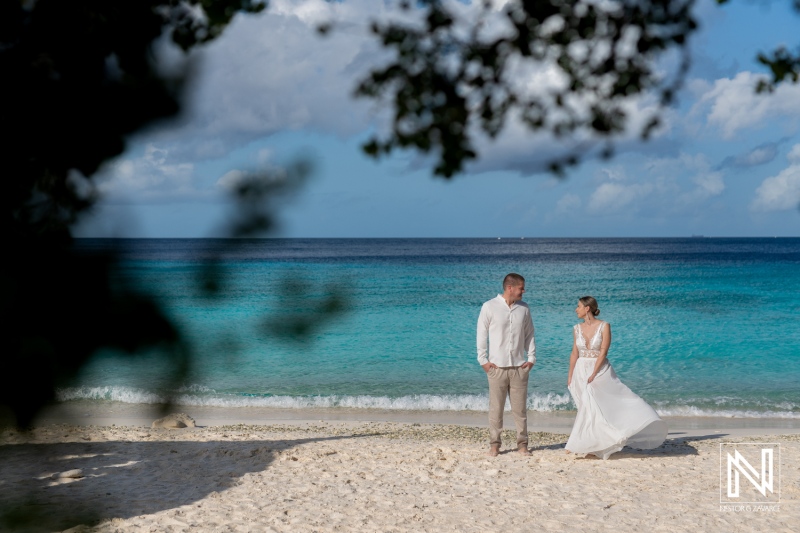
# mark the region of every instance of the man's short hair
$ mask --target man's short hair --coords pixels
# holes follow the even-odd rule
[[[524,277],[518,274],[514,273],[510,273],[505,276],[503,283],[503,287],[504,291],[508,286],[513,286],[524,285],[525,281]]]

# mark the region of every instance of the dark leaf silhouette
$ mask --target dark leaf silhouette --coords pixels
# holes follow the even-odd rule
[[[422,27],[404,23],[374,24],[373,31],[384,47],[396,51],[392,63],[371,73],[357,86],[356,95],[376,99],[389,97],[394,111],[392,131],[385,138],[375,137],[364,146],[365,153],[376,157],[401,147],[439,154],[434,173],[447,178],[463,170],[465,163],[478,157],[475,148],[478,131],[495,138],[510,118],[517,117],[531,132],[546,131],[558,138],[588,139],[566,155],[551,158],[549,168],[557,173],[578,162],[592,144],[609,143],[625,129],[628,117],[623,106],[632,98],[647,92],[658,94],[661,107],[670,104],[688,69],[689,57],[686,40],[698,26],[692,14],[693,0],[653,0],[604,3],[557,0],[525,0],[509,4],[503,15],[496,15],[487,2],[479,22],[465,28],[451,9],[437,0],[420,1],[427,13]],[[680,51],[681,63],[672,79],[662,79],[655,70],[655,61],[669,50]],[[532,88],[516,79],[528,71],[552,68],[560,82]],[[658,120],[658,111],[646,123],[640,134],[649,137]],[[504,32],[484,31],[491,19],[492,25],[504,24]]]
[[[0,267],[0,317],[4,342],[2,403],[16,424],[25,427],[42,407],[54,399],[55,388],[69,381],[100,347],[135,353],[144,347],[161,346],[172,361],[176,381],[191,362],[182,338],[151,297],[127,285],[117,274],[114,250],[95,254],[75,247],[69,227],[96,202],[91,180],[101,163],[123,152],[126,135],[179,112],[180,93],[188,71],[166,75],[158,70],[152,45],[165,31],[185,50],[217,37],[236,13],[263,10],[264,2],[247,0],[121,0],[109,3],[86,0],[39,0],[31,2],[0,1],[0,68],[5,76],[0,88],[0,119],[6,132],[2,151],[8,187],[1,198],[0,231],[8,255]],[[197,17],[198,6],[207,16]]]

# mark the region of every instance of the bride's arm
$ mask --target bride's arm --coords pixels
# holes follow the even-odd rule
[[[611,335],[610,324],[604,323],[602,326],[603,329],[601,346],[599,355],[596,359],[596,363],[593,372],[586,382],[591,383],[605,362],[611,342]]]
[[[575,335],[575,331],[573,328],[573,336],[572,351],[570,357],[570,362],[568,374],[568,379],[567,383],[568,387],[570,386],[575,365],[578,358],[578,352]]]

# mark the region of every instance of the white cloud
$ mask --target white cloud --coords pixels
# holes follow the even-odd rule
[[[581,198],[577,195],[572,193],[566,193],[556,204],[556,213],[570,213],[578,210],[582,206],[582,202]]]
[[[312,0],[302,0],[298,2],[291,2],[284,0],[270,1],[269,8],[274,14],[289,17],[295,17],[309,25],[317,25],[329,21],[335,14],[334,7],[331,3]]]
[[[210,182],[205,190],[195,184],[194,170],[205,159],[222,159],[249,142],[286,130],[311,131],[345,137],[361,135],[381,120],[386,109],[376,109],[375,102],[352,99],[355,82],[388,57],[368,30],[369,21],[401,17],[390,3],[359,0],[338,3],[321,0],[274,0],[263,13],[253,16],[237,16],[222,37],[195,53],[198,72],[183,123],[147,133],[151,143],[145,156],[113,165],[114,180],[104,182],[106,193],[131,193],[160,195],[201,195],[214,188]],[[468,168],[474,173],[506,169],[526,174],[545,171],[548,159],[591,140],[585,136],[574,139],[571,146],[546,134],[534,134],[517,119],[511,118],[497,140],[476,139],[480,159]],[[696,111],[707,110],[711,122],[734,132],[745,118],[730,117],[730,124],[720,122],[729,111],[735,114],[753,98],[754,74],[742,73],[732,80],[718,80],[713,84],[692,83],[701,100]],[[593,209],[632,205],[666,184],[666,178],[656,187],[650,184],[598,188],[586,204]],[[617,143],[619,153],[643,148],[637,140],[640,129],[657,108],[655,99],[647,95],[625,102],[629,129]],[[563,78],[552,65],[515,71],[514,82],[530,92],[543,91],[563,83]],[[770,95],[748,120],[759,120],[800,107],[800,97],[787,98],[800,88],[785,87]],[[694,189],[677,192],[692,201],[721,194],[725,187],[722,175],[707,169],[694,171]],[[675,110],[664,112],[665,123],[655,134],[655,139],[667,138],[675,121]],[[481,3],[464,4],[453,0],[449,3],[466,19],[474,16]],[[327,21],[334,21],[334,30],[325,38],[317,37],[316,26]],[[273,156],[267,152],[254,157],[259,166]],[[499,22],[493,21],[488,32],[503,33]],[[505,3],[498,0],[492,4],[499,11]],[[234,161],[228,166],[242,166],[242,161]],[[766,153],[751,156],[766,159]]]
[[[770,119],[783,118],[800,119],[800,85],[789,83],[780,84],[773,93],[755,93],[757,82],[764,77],[745,71],[737,74],[733,79],[725,78],[716,80],[712,86],[705,86],[700,83],[693,83],[692,87],[697,91],[705,89],[691,111],[690,116],[701,116],[706,123],[718,129],[726,140],[732,138],[740,131],[761,126]]]
[[[234,190],[248,175],[245,171],[234,169],[227,172],[217,180],[216,184],[217,186],[227,190]]]
[[[745,166],[757,166],[771,161],[776,156],[776,147],[773,145],[767,146],[757,147],[741,158],[741,164]]]
[[[497,138],[491,139],[480,133],[475,136],[475,148],[479,155],[478,160],[468,165],[468,171],[478,173],[499,170],[517,171],[524,175],[547,172],[549,164],[553,158],[568,155],[573,153],[587,159],[595,158],[599,149],[605,146],[604,140],[591,136],[584,131],[570,137],[557,138],[545,130],[533,132],[517,117],[511,116]],[[655,100],[649,95],[633,98],[623,103],[622,107],[627,117],[627,124],[624,132],[615,138],[616,153],[635,152],[643,149],[644,143],[640,138],[640,133],[648,121],[658,110]],[[652,134],[649,142],[650,148],[657,151],[656,145],[661,140],[667,137],[672,130],[674,121],[674,111],[666,109],[661,113],[662,123]],[[558,75],[546,69],[532,77],[541,81],[539,87],[558,85]]]
[[[604,177],[610,181],[618,182],[622,181],[626,181],[628,178],[623,168],[615,168],[607,167],[601,169],[601,173]]]
[[[189,121],[181,128],[180,135],[189,133],[206,138],[253,138],[287,130],[310,130],[342,136],[358,135],[368,129],[386,108],[369,100],[352,98],[356,83],[391,57],[369,29],[373,21],[402,20],[408,22],[421,20],[422,10],[398,10],[398,2],[377,2],[373,0],[349,0],[345,2],[331,2],[327,0],[272,0],[265,11],[257,15],[237,16],[219,39],[195,53],[200,66],[187,115]],[[448,0],[448,6],[466,20],[471,20],[480,9],[480,2],[467,5],[455,0]],[[332,24],[332,30],[323,38],[317,31],[319,25]]]
[[[588,203],[589,210],[594,214],[611,215],[616,214],[624,208],[631,207],[631,210],[638,210],[637,202],[654,191],[654,185],[650,183],[618,183],[608,182],[600,185],[591,196]]]
[[[678,157],[670,158],[647,159],[640,169],[616,166],[601,169],[596,178],[601,182],[591,194],[587,203],[588,212],[594,215],[610,215],[631,214],[636,212],[645,213],[647,217],[674,216],[694,210],[708,200],[722,194],[725,189],[724,175],[719,171],[712,170],[706,155],[681,153]]]
[[[372,119],[369,102],[352,99],[352,93],[357,76],[363,76],[383,57],[378,42],[369,32],[369,21],[391,12],[387,5],[366,0],[333,3],[322,0],[273,0],[262,14],[236,17],[220,38],[192,52],[189,63],[195,67],[196,76],[191,79],[182,119],[140,132],[131,144],[144,151],[143,155],[129,154],[107,166],[98,177],[99,191],[112,200],[168,200],[211,197],[216,194],[213,183],[200,184],[194,170],[206,160],[233,158],[229,167],[247,164],[232,154],[250,142],[282,131],[295,130],[318,131],[339,136],[358,135],[368,128]],[[188,61],[162,39],[157,44],[163,70],[177,72]],[[319,37],[315,28],[326,20],[337,23],[336,29],[326,38]],[[272,152],[262,150],[253,157],[255,165],[263,168],[272,157]]]
[[[707,158],[704,154],[688,155],[690,154],[681,154],[677,162],[679,166],[675,171],[689,176],[695,187],[682,193],[679,197],[679,205],[699,203],[713,197],[718,196],[724,191],[725,185],[723,175],[720,171],[712,171],[711,166]]]
[[[249,171],[237,169],[232,169],[227,172],[216,181],[215,186],[220,189],[226,192],[230,192],[236,189],[240,185],[247,181],[258,180],[265,183],[274,182],[278,182],[286,178],[286,172],[282,169],[277,169],[266,166],[257,171]]]
[[[390,17],[396,10],[386,4],[369,0],[351,0],[339,3],[322,0],[272,0],[265,11],[256,15],[237,15],[220,38],[192,52],[196,74],[188,88],[186,105],[181,121],[146,133],[147,137],[163,144],[172,143],[173,156],[189,160],[221,157],[252,140],[283,131],[304,129],[342,136],[359,134],[368,128],[372,120],[370,101],[351,98],[357,80],[387,56],[369,30],[370,20]],[[159,48],[166,64],[180,65],[173,49],[161,43]],[[318,35],[317,27],[324,22],[334,22],[334,30],[325,37]]]
[[[693,180],[697,187],[697,194],[703,199],[721,194],[725,190],[725,186],[721,172],[709,172],[701,174],[695,176]]]
[[[758,212],[780,211],[796,209],[800,206],[800,143],[792,148],[787,157],[791,164],[775,176],[766,178],[756,190],[755,197],[750,206],[751,210]]]
[[[232,150],[252,140],[285,131],[312,131],[344,137],[359,135],[374,127],[380,130],[386,126],[388,106],[368,100],[351,98],[356,82],[389,57],[369,30],[370,21],[395,19],[412,20],[421,12],[413,9],[404,14],[396,9],[397,2],[376,2],[372,0],[349,0],[345,2],[331,2],[323,0],[273,0],[263,13],[253,16],[237,16],[221,37],[194,54],[198,68],[183,123],[156,133],[159,144],[170,144],[173,157],[188,161],[223,157]],[[585,138],[576,138],[572,142],[555,140],[548,134],[534,134],[517,119],[511,117],[498,140],[477,137],[475,145],[481,159],[469,168],[473,173],[507,168],[527,174],[545,170],[550,157],[581,145]],[[548,88],[563,86],[565,78],[553,64],[534,67],[514,66],[508,81],[531,93],[548,94]],[[629,117],[629,133],[619,141],[632,142],[656,108],[654,98],[645,97],[625,103],[625,110]],[[465,3],[449,0],[448,5],[464,21],[474,21],[481,8],[481,2]],[[500,14],[483,25],[482,34],[488,36],[507,33],[509,28],[507,16]],[[333,21],[333,31],[323,39],[316,34],[317,25]],[[496,0],[490,4],[499,14],[508,1]],[[656,137],[669,129],[669,116],[667,112],[667,124],[656,133]],[[589,108],[587,102],[578,108]]]
[[[96,181],[98,190],[101,195],[115,201],[122,199],[143,199],[148,200],[184,197],[196,197],[201,194],[194,185],[194,165],[190,163],[170,163],[169,150],[158,147],[152,143],[145,146],[144,154],[139,157],[117,160],[101,170]]]

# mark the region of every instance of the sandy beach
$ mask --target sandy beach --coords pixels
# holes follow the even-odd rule
[[[29,433],[6,429],[0,436],[0,502],[5,514],[0,529],[15,531],[476,531],[753,531],[795,531],[800,519],[800,433],[795,420],[669,418],[670,434],[664,445],[654,451],[624,450],[607,461],[567,455],[563,449],[571,421],[570,415],[531,414],[531,457],[513,453],[513,432],[505,431],[504,453],[494,459],[486,456],[487,431],[483,413],[394,414],[288,410],[250,411],[215,408],[173,408],[192,415],[199,427],[180,429],[150,429],[149,424],[158,414],[124,404],[99,409],[87,403],[61,406],[44,414]],[[769,499],[746,506],[721,501],[721,443],[779,443],[776,473],[781,482]],[[749,489],[755,499],[762,496],[742,477],[742,497]]]

